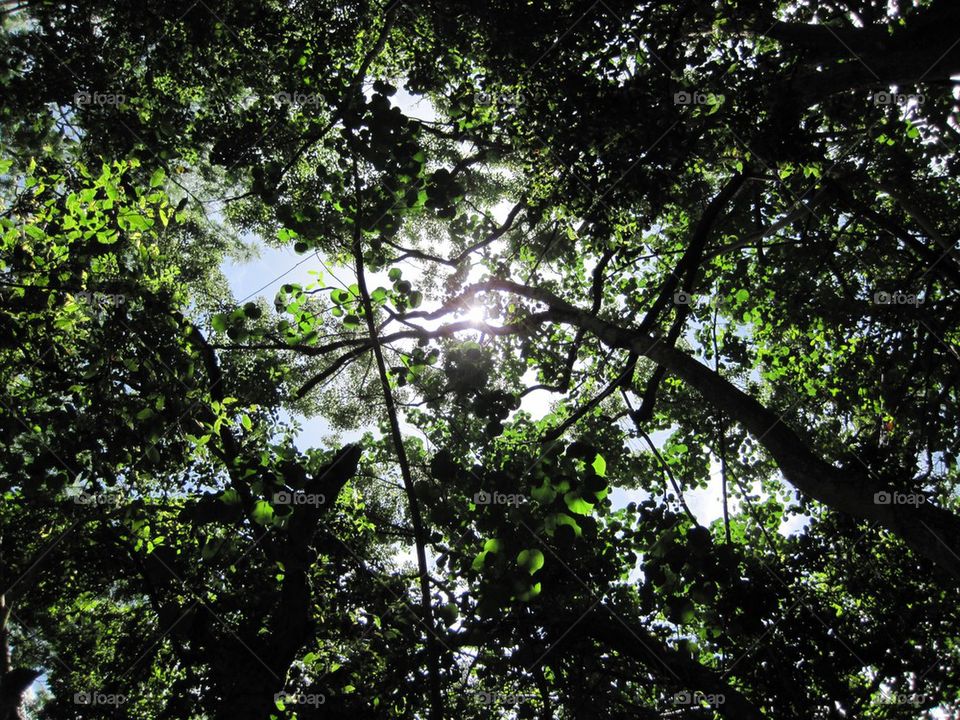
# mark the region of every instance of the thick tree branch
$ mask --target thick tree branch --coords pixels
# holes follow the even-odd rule
[[[557,321],[585,328],[609,346],[631,350],[662,365],[700,393],[705,399],[751,432],[773,457],[787,481],[806,495],[834,509],[865,520],[877,522],[956,579],[960,580],[960,519],[955,514],[926,502],[915,505],[882,504],[876,501],[875,494],[887,490],[857,468],[838,468],[817,456],[781,418],[712,370],[685,353],[667,345],[658,338],[608,322],[574,306],[542,288],[534,288],[503,280],[491,280],[470,286],[461,297],[493,290],[510,292],[547,305],[550,309],[547,314]]]
[[[724,717],[739,720],[763,720],[764,714],[748,699],[719,674],[688,656],[664,644],[660,639],[633,622],[629,625],[610,609],[616,620],[612,621],[592,612],[579,626],[579,634],[592,638],[620,654],[634,659],[644,665],[652,672],[667,678],[682,690],[697,691],[709,695],[722,695],[725,701],[714,708]]]

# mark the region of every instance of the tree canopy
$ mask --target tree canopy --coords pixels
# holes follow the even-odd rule
[[[0,717],[193,719],[428,718],[612,718],[941,719],[960,715],[960,407],[959,5],[951,0],[690,2],[439,0],[64,2],[2,1],[0,132]],[[247,298],[231,290],[229,267],[260,252],[290,249],[312,280],[292,281],[283,265]]]

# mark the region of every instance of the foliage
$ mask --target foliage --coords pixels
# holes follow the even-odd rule
[[[958,427],[960,258],[957,254],[957,5],[946,0],[911,3],[468,2],[152,2],[4,3],[0,173],[0,374],[1,717],[278,718],[348,717],[689,718],[943,718],[960,712]],[[221,266],[258,245],[294,250],[312,270],[312,282],[274,281],[267,297],[233,298]],[[299,418],[323,421],[327,437],[304,437]]]

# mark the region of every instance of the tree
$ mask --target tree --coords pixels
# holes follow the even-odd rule
[[[958,710],[957,581],[960,576],[957,481],[958,282],[955,76],[960,70],[954,4],[806,3],[605,3],[217,3],[33,5],[4,8],[5,92],[18,101],[4,109],[4,311],[3,492],[5,703],[21,705],[18,679],[42,670],[52,693],[45,716],[230,717],[622,717],[931,718]],[[272,306],[231,299],[217,266],[247,232],[332,266],[314,285],[283,284]],[[298,451],[287,413],[309,412],[365,434],[359,444]],[[691,492],[717,486],[722,513],[707,526],[691,508]],[[524,400],[538,391],[555,399],[544,418],[530,414]],[[421,117],[409,98],[428,98],[436,117]],[[397,559],[409,548],[415,571]]]

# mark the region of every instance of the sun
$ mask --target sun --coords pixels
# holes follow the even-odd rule
[[[469,322],[476,324],[482,324],[485,322],[486,308],[480,304],[476,306],[470,306],[467,311],[466,317]]]

